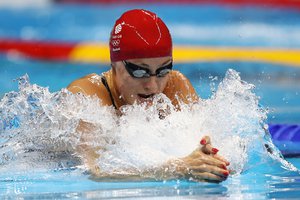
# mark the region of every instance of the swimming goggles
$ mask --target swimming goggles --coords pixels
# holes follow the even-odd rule
[[[137,78],[148,78],[152,76],[163,77],[164,77],[172,70],[172,66],[173,68],[172,62],[169,64],[165,66],[161,67],[156,70],[154,74],[151,74],[150,70],[146,68],[140,66],[126,61],[122,61],[127,71],[132,77]]]

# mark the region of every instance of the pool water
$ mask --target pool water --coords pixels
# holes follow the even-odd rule
[[[268,160],[262,163],[258,162],[255,156],[248,162],[251,163],[241,174],[231,176],[224,182],[219,184],[209,183],[196,183],[185,180],[171,181],[117,182],[109,182],[101,180],[95,180],[83,170],[74,166],[66,164],[62,161],[58,161],[59,165],[50,169],[44,169],[33,170],[28,167],[21,168],[16,171],[9,171],[5,170],[0,173],[0,197],[21,198],[29,199],[33,198],[42,199],[82,199],[117,198],[121,197],[130,199],[133,198],[166,199],[171,198],[221,199],[276,199],[295,198],[299,196],[300,192],[300,176],[298,172],[291,171],[283,169],[282,166],[273,160]],[[72,77],[65,78],[60,72],[60,70],[51,70],[47,71],[47,65],[58,69],[62,67],[66,67],[75,74],[95,72],[99,73],[109,68],[86,65],[75,66],[65,63],[56,63],[53,67],[52,63],[23,60],[22,64],[27,63],[26,72],[34,79],[30,82],[43,84],[43,81],[47,80],[51,77],[53,85],[50,89],[55,91],[66,86]],[[216,81],[209,79],[204,80],[188,75],[191,74],[202,73],[200,64],[198,69],[190,65],[186,65],[181,68],[177,67],[184,73],[191,78],[193,84],[196,85],[197,92],[206,98],[210,98],[211,93],[211,87],[217,87],[222,77]],[[260,87],[261,93],[280,96],[280,92],[288,92],[285,90],[278,90],[278,87],[268,92],[268,87],[261,83]],[[288,120],[293,116],[293,113],[285,112],[280,114],[270,113],[277,117],[269,119],[271,120],[278,118]],[[41,76],[35,76],[35,69],[40,70],[37,66],[42,63],[45,68],[44,72],[49,78]],[[288,160],[299,168],[300,164],[300,158],[289,158]],[[23,165],[22,161],[17,160],[16,165]],[[13,87],[18,86],[17,82],[12,82]],[[11,64],[13,62],[3,59],[4,62]],[[272,106],[281,106],[275,102]],[[285,118],[280,116],[282,114],[288,116]],[[293,104],[297,105],[297,102],[290,102]],[[62,81],[58,78],[56,78],[61,76]],[[10,69],[5,71],[10,73]],[[201,86],[197,88],[197,83]],[[293,119],[297,122],[297,117]],[[18,65],[12,65],[14,68]],[[297,112],[295,116],[299,116]]]
[[[90,179],[88,175],[84,175],[81,171],[71,170],[61,170],[49,172],[37,172],[28,174],[20,172],[2,175],[0,177],[0,196],[2,200],[6,197],[14,198],[37,199],[83,199],[116,198],[131,198],[136,197],[153,199],[164,198],[203,199],[282,199],[295,198],[299,197],[300,177],[299,173],[291,172],[284,172],[277,169],[277,173],[264,173],[261,171],[269,171],[272,165],[267,165],[258,170],[253,170],[245,172],[240,175],[231,177],[226,181],[220,184],[208,183],[196,183],[183,180],[177,181],[153,182],[149,181],[139,182],[104,182],[106,181],[97,182]],[[287,159],[296,166],[300,166],[300,158]]]
[[[111,198],[172,199],[176,198],[183,199],[285,199],[292,198],[297,199],[300,195],[300,172],[287,170],[279,163],[268,158],[262,163],[258,162],[257,157],[253,156],[249,161],[250,165],[239,174],[230,176],[228,180],[219,184],[209,183],[197,183],[184,180],[173,181],[113,182],[94,180],[81,168],[61,162],[59,166],[48,169],[32,169],[24,163],[16,161],[17,165],[26,166],[15,171],[5,169],[0,164],[0,199],[88,199]],[[245,9],[217,6],[165,5],[143,5],[144,8],[157,12],[170,26],[175,44],[189,44],[221,46],[254,46],[296,48],[300,48],[300,13],[295,10],[288,10],[246,7]],[[215,62],[175,63],[175,68],[183,72],[191,81],[200,96],[205,99],[209,99],[229,68],[234,69],[239,72],[242,79],[256,86],[255,92],[260,98],[260,104],[270,110],[268,116],[267,123],[291,123],[300,124],[300,68],[262,62],[222,61]],[[107,6],[88,6],[84,7],[76,5],[55,5],[39,8],[32,7],[20,9],[0,8],[0,37],[65,41],[107,41],[109,31],[115,18],[125,9],[133,8],[135,5]],[[31,83],[46,87],[52,92],[58,91],[66,86],[75,79],[90,73],[100,73],[110,68],[105,64],[89,64],[30,60],[8,55],[0,55],[0,97],[13,90],[18,91],[17,82],[13,80],[27,73]],[[298,169],[300,168],[300,158],[288,158]],[[218,33],[220,29],[224,30],[224,35]],[[191,35],[188,30],[196,30]],[[8,17],[11,23],[5,22]],[[13,165],[13,160],[8,162]],[[178,13],[178,7],[182,12]]]

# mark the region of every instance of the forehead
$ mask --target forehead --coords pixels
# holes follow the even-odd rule
[[[133,59],[129,59],[125,61],[129,62],[139,65],[147,67],[155,66],[159,66],[157,67],[167,64],[172,61],[172,57],[168,56],[166,57],[150,58],[145,58]]]

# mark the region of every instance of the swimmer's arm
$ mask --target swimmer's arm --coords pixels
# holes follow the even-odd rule
[[[222,181],[226,179],[229,173],[226,166],[231,165],[226,159],[216,153],[219,151],[211,145],[211,141],[209,136],[202,137],[200,143],[202,145],[189,155],[183,158],[179,159],[174,159],[170,160],[160,167],[153,170],[153,174],[154,174],[156,178],[164,180],[171,179],[191,179],[195,181],[218,182]]]
[[[126,173],[119,173],[109,174],[101,172],[99,168],[94,168],[96,167],[90,169],[91,175],[91,179],[98,181],[122,181],[150,180],[159,181],[184,179],[189,180],[200,182],[220,182],[226,180],[230,172],[226,168],[225,163],[218,160],[209,155],[204,154],[198,149],[193,152],[193,153],[186,157],[179,159],[174,159],[170,160],[161,166],[157,167],[150,168],[140,172],[133,171],[131,172],[127,168]]]
[[[120,181],[121,180],[163,180],[186,179],[192,179],[193,181],[220,182],[226,180],[229,174],[229,172],[226,167],[230,164],[223,158],[211,152],[210,138],[206,136],[201,139],[206,140],[205,144],[200,148],[199,148],[194,151],[189,155],[183,158],[177,159],[173,159],[168,161],[164,164],[160,166],[146,169],[143,171],[138,172],[134,171],[126,170],[126,174],[124,173],[106,174],[101,172],[99,168],[92,167],[90,171],[92,175],[91,178],[94,180],[105,181],[109,180],[113,181],[114,180]]]
[[[76,152],[86,166],[91,172],[95,174],[99,173],[99,169],[96,161],[99,157],[98,151],[105,147],[95,147],[91,145],[96,137],[92,134],[96,132],[93,124],[80,120],[79,124],[76,131],[80,136],[80,144],[76,147]],[[101,101],[101,105],[109,105],[111,104],[106,91],[101,82],[97,82],[98,79],[94,79],[91,81],[92,77],[96,77],[96,74],[91,74],[74,81],[66,88],[74,94],[78,94],[78,93],[82,94],[86,96],[97,96]]]
[[[76,133],[80,135],[80,143],[76,148],[76,153],[81,159],[85,166],[95,172],[97,171],[96,165],[97,167],[96,161],[99,157],[98,153],[97,153],[100,148],[93,147],[88,143],[93,140],[92,139],[92,135],[91,135],[94,129],[94,128],[93,124],[80,120],[78,125],[76,129]],[[87,96],[96,94],[93,90],[94,86],[89,82],[88,82],[86,78],[83,78],[76,80],[70,84],[67,88],[68,90],[74,94],[82,94]]]
[[[81,159],[86,167],[94,171],[95,171],[97,170],[96,165],[97,167],[96,161],[99,157],[99,155],[97,152],[102,148],[100,147],[95,147],[91,146],[93,139],[93,134],[91,134],[95,132],[95,128],[92,123],[85,122],[81,119],[78,126],[77,125],[76,133],[80,134],[80,142],[78,146],[76,148],[76,152],[77,154]]]

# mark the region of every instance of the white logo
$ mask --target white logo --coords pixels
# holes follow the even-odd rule
[[[115,28],[115,34],[116,34],[120,33],[122,29],[122,25],[120,24],[118,24]]]
[[[120,40],[119,39],[117,40],[112,40],[111,43],[113,46],[118,46],[120,44]]]

